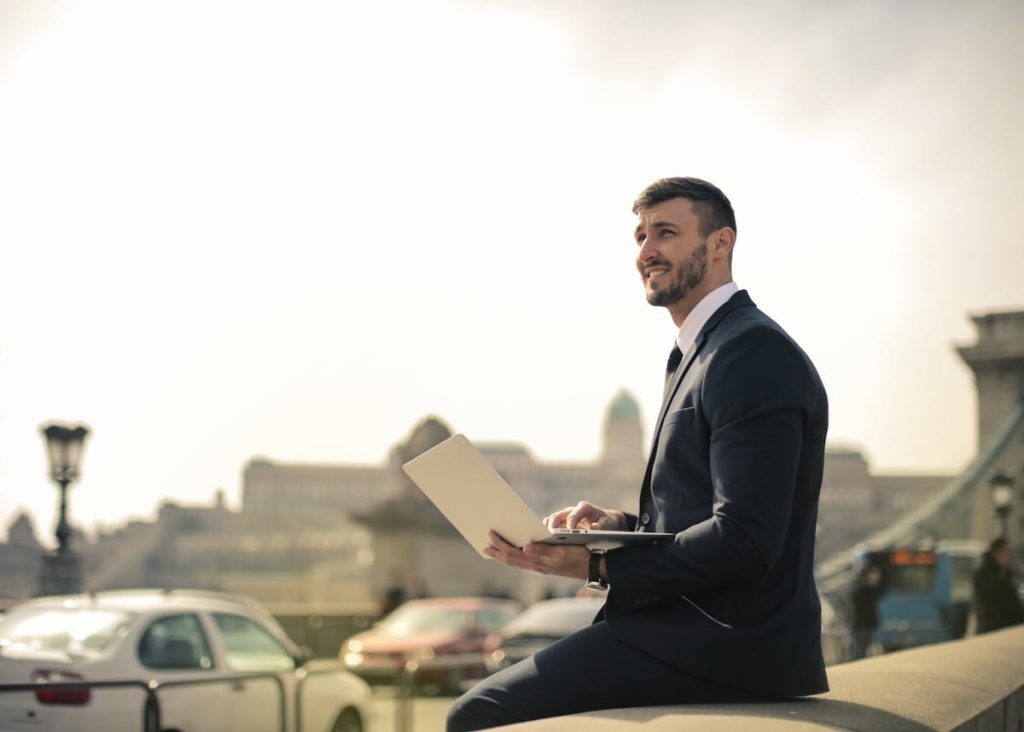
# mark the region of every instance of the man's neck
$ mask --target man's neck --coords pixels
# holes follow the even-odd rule
[[[698,288],[692,291],[685,297],[675,303],[666,306],[677,328],[681,327],[686,318],[693,310],[709,293],[728,283],[733,281],[731,276],[727,275],[714,279],[708,275]]]

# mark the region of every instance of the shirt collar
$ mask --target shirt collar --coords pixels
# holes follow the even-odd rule
[[[693,309],[685,318],[677,336],[676,342],[681,352],[685,354],[692,346],[701,330],[714,313],[732,297],[740,288],[733,282],[729,282],[707,294]]]

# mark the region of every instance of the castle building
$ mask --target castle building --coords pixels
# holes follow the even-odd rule
[[[430,593],[444,595],[489,592],[515,595],[527,600],[552,592],[570,592],[572,581],[551,580],[522,573],[481,560],[401,470],[402,464],[452,435],[449,427],[437,417],[427,417],[392,449],[383,465],[308,465],[272,462],[264,458],[253,459],[243,470],[243,515],[315,516],[320,520],[332,513],[351,518],[371,534],[372,565],[365,594],[378,595],[394,583],[424,585]],[[540,517],[584,499],[603,506],[634,511],[647,457],[640,410],[634,397],[622,390],[612,400],[605,413],[598,460],[587,462],[548,462],[537,459],[525,445],[515,442],[480,442],[476,447]],[[819,511],[818,558],[848,548],[899,513],[924,500],[952,479],[952,475],[873,475],[866,457],[856,449],[832,448],[827,451]]]
[[[572,580],[523,577],[522,573],[481,560],[402,471],[400,466],[451,435],[451,429],[437,417],[427,417],[414,428],[408,438],[393,447],[384,465],[307,465],[272,462],[264,458],[255,458],[244,467],[242,513],[286,515],[338,513],[350,516],[368,529],[373,537],[372,593],[380,594],[395,581],[424,588],[433,595],[505,593],[529,600],[551,592],[571,592]],[[601,454],[597,462],[546,462],[538,460],[524,445],[512,442],[481,442],[476,447],[540,517],[584,498],[603,506],[631,509],[635,503],[645,461],[641,413],[635,399],[624,390],[612,400],[605,416]]]
[[[623,389],[611,402],[605,416],[601,454],[597,462],[541,462],[523,444],[512,442],[481,442],[476,447],[537,513],[543,515],[584,498],[600,505],[629,509],[635,502],[646,458],[641,414],[636,400]],[[450,430],[437,417],[428,417],[415,429],[408,440],[392,449],[384,465],[317,465],[274,462],[262,457],[252,459],[243,469],[242,512],[307,513],[337,512],[351,514],[364,514],[383,502],[399,498],[425,499],[400,471],[400,465],[450,435]]]

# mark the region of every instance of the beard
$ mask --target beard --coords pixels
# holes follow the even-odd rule
[[[676,265],[671,283],[663,289],[659,290],[647,289],[647,300],[650,305],[657,306],[667,306],[672,305],[684,298],[700,285],[707,273],[708,266],[707,259],[707,252],[705,246],[698,246],[688,258]]]

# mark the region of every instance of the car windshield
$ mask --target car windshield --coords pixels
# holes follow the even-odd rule
[[[520,635],[530,635],[561,636],[568,635],[587,626],[592,622],[603,602],[595,602],[555,601],[548,603],[540,603],[528,609],[509,623],[502,631],[502,635],[509,637]]]
[[[73,653],[102,652],[135,617],[133,613],[123,611],[86,608],[31,607],[12,610],[0,617],[0,647],[24,647],[33,649],[63,651]]]
[[[380,624],[379,630],[389,635],[396,636],[435,632],[451,632],[463,629],[471,624],[473,612],[464,610],[432,606],[405,605],[396,610]]]

